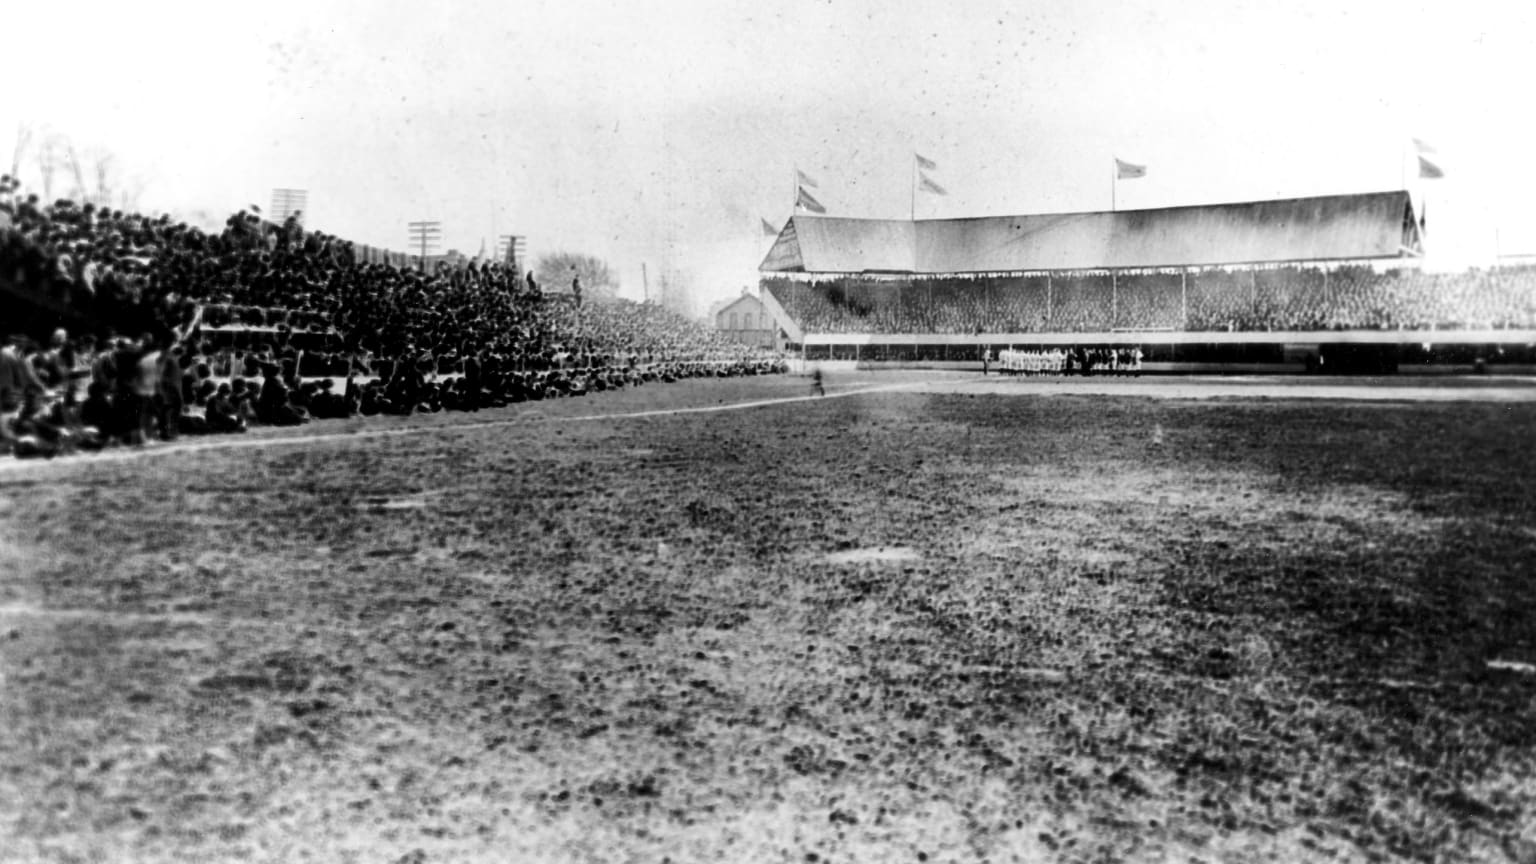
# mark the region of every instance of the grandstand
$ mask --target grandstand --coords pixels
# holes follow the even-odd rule
[[[1432,275],[1421,270],[1425,229],[1406,190],[1143,210],[902,221],[796,215],[786,224],[760,266],[761,295],[793,345],[808,359],[973,363],[985,349],[1067,346],[1142,346],[1155,370],[1195,365],[1300,366],[1331,358],[1333,370],[1388,369],[1401,363],[1455,364],[1483,357],[1531,363],[1536,335],[1536,266]]]
[[[686,378],[768,374],[785,368],[776,351],[739,343],[655,304],[620,301],[582,305],[568,296],[546,295],[509,265],[442,256],[415,270],[413,258],[307,229],[293,216],[279,225],[242,210],[214,234],[163,216],[155,217],[62,200],[48,206],[7,175],[0,177],[0,319],[6,322],[0,412],[0,454],[41,455],[143,441],[151,431],[168,440],[181,433],[242,432],[247,422],[283,425],[357,415],[469,410]]]

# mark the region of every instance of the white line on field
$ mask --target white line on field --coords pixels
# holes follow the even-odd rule
[[[154,456],[318,443],[323,442],[392,437],[447,431],[476,430],[545,422],[566,422],[635,419],[685,414],[722,412],[847,397],[914,388],[922,385],[908,382],[807,396],[787,397],[693,407],[659,409],[617,413],[565,416],[525,415],[498,420],[382,429],[366,429],[347,432],[264,438],[218,437],[195,442],[151,446],[146,448],[123,448],[94,453],[83,453],[58,459],[0,460],[0,474],[27,469],[54,466],[119,462]]]

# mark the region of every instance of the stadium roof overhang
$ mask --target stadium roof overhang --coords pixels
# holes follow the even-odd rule
[[[758,268],[765,274],[818,273],[889,275],[985,274],[1192,267],[1295,262],[1350,261],[1422,256],[1424,231],[1406,191],[1387,192],[1141,210],[911,221],[795,216],[786,225]]]

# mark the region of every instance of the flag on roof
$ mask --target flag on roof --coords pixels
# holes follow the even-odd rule
[[[761,219],[762,229],[765,236],[776,236],[780,233],[767,219]]]
[[[917,164],[921,169],[930,170],[937,170],[937,164],[933,161],[919,154],[913,153]]]
[[[1437,150],[1432,146],[1423,140],[1416,138],[1412,138],[1413,142],[1419,154],[1428,154],[1433,155],[1437,154]]]
[[[818,188],[817,182],[806,174],[797,168],[796,171],[798,185],[811,188]]]
[[[947,191],[941,186],[935,182],[925,173],[920,171],[919,174],[920,180],[919,185],[919,189],[923,191],[938,195],[947,195]]]
[[[1116,170],[1117,179],[1133,179],[1146,176],[1147,166],[1134,164],[1115,158]]]
[[[1420,155],[1418,158],[1419,166],[1419,174],[1420,178],[1429,179],[1439,179],[1444,177],[1443,171],[1439,166]]]
[[[813,213],[822,214],[826,214],[826,209],[801,186],[798,190],[796,206],[808,210]]]

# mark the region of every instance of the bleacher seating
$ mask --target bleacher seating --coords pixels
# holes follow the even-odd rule
[[[1208,268],[1179,273],[1062,274],[1045,277],[863,279],[856,277],[809,281],[770,277],[762,282],[806,332],[814,334],[866,334],[1084,333],[1148,330],[1207,332],[1253,332],[1337,330],[1448,330],[1536,328],[1536,266],[1439,274],[1408,268],[1378,272],[1370,266],[1353,265],[1331,268],[1298,265],[1266,268]]]
[[[178,428],[236,432],[246,422],[303,422],[306,418],[480,407],[700,375],[760,374],[785,368],[777,353],[728,341],[712,328],[654,305],[623,301],[584,304],[568,294],[546,296],[518,273],[493,261],[437,268],[427,273],[396,266],[391,257],[303,227],[295,218],[279,226],[243,210],[229,218],[219,233],[207,233],[164,216],[153,217],[61,201],[45,206],[8,177],[0,178],[0,299],[34,321],[69,322],[87,332],[58,333],[46,347],[21,331],[10,335],[26,381],[0,395],[25,404],[3,406],[21,415],[0,425],[0,451],[54,452],[78,435],[85,403],[109,429],[95,428],[96,441],[141,440],[147,424],[173,436]],[[218,395],[221,378],[230,396],[212,430],[202,414],[173,423],[177,413]],[[315,375],[347,379],[346,395],[322,393],[324,382],[304,380]],[[901,316],[874,298],[889,326],[900,326]]]

